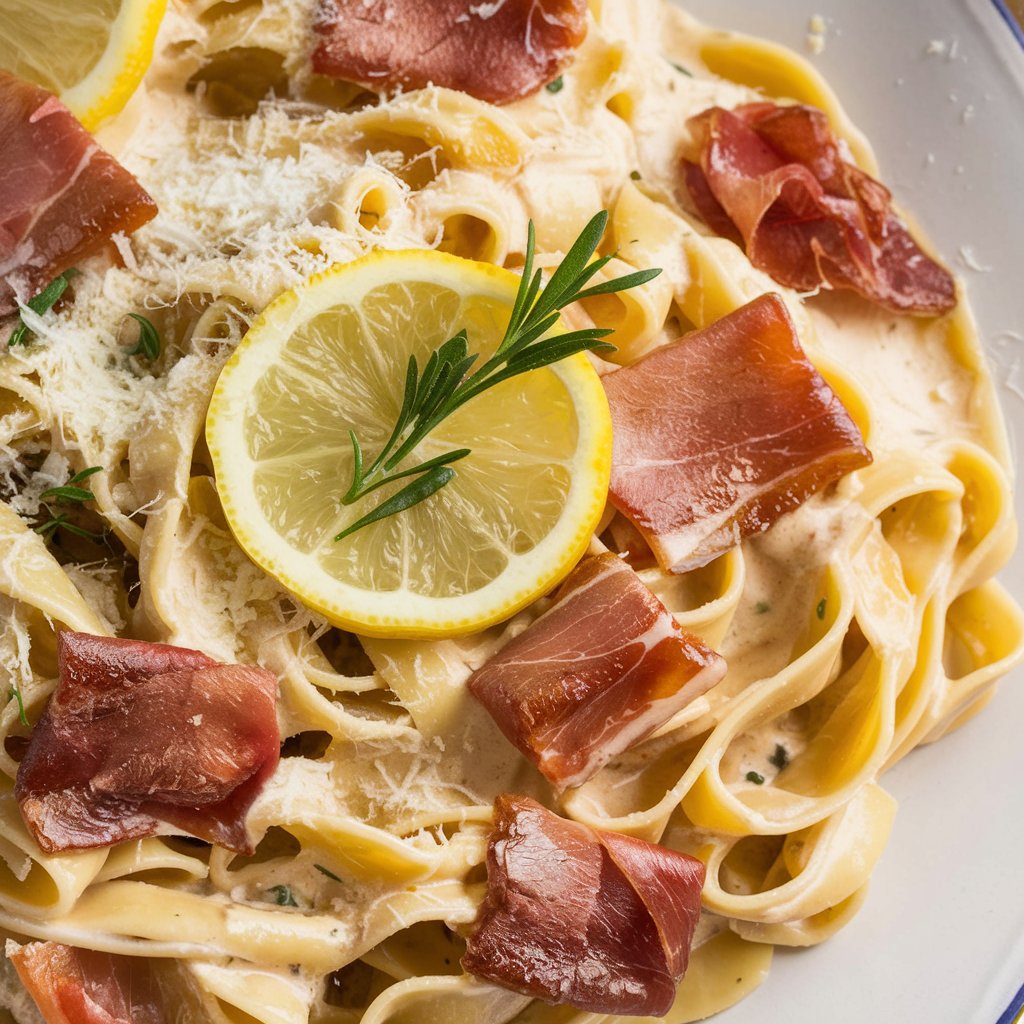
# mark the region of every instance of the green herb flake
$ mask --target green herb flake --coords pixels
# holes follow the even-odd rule
[[[544,285],[542,270],[533,270],[536,241],[534,224],[529,222],[524,268],[505,333],[494,354],[471,374],[479,355],[469,353],[468,333],[463,329],[432,352],[421,371],[415,356],[410,357],[406,371],[403,400],[390,436],[368,467],[364,466],[364,453],[355,431],[348,431],[354,457],[351,482],[340,503],[349,506],[380,487],[408,477],[417,478],[333,537],[337,542],[356,531],[424,501],[457,476],[449,464],[470,455],[470,448],[450,451],[403,471],[396,468],[442,421],[467,402],[505,380],[551,364],[584,351],[614,351],[614,346],[603,340],[613,330],[592,327],[546,337],[558,321],[560,310],[574,302],[637,287],[660,275],[660,269],[647,269],[587,287],[589,281],[614,258],[614,254],[592,259],[604,235],[609,213],[601,210],[586,226]]]
[[[58,505],[82,504],[95,499],[93,492],[87,488],[78,486],[95,474],[102,471],[102,466],[93,466],[82,470],[71,477],[66,484],[49,488],[40,495],[41,504],[49,519],[34,527],[34,531],[44,537],[52,536],[58,529],[64,529],[71,533],[84,538],[98,541],[103,539],[103,535],[86,529],[70,521],[66,513],[55,513],[45,499],[50,498],[55,500]]]
[[[298,904],[294,898],[291,888],[286,885],[280,884],[270,888],[267,892],[274,897],[274,902],[278,905],[283,906],[297,908]]]
[[[746,780],[757,785],[763,785],[765,779],[762,775],[755,771],[748,771],[746,774]]]
[[[18,717],[22,726],[28,727],[30,723],[27,718],[22,695],[19,688],[12,684],[9,689],[8,702],[12,699],[16,700],[18,708]]]
[[[92,500],[94,496],[91,490],[69,485],[51,487],[40,494],[40,498],[52,497],[63,503],[81,503]]]
[[[45,537],[54,533],[58,529],[63,529],[79,537],[96,541],[103,540],[104,535],[88,530],[69,521],[65,513],[54,515],[48,506],[44,506],[51,518],[42,524],[33,528],[33,531]]]
[[[312,865],[322,874],[333,881],[343,884],[343,880],[327,868],[319,864]]]
[[[674,62],[670,62],[673,68],[678,72],[689,78],[693,78],[694,76],[692,72],[683,66],[679,64]]]
[[[760,615],[766,614],[772,609],[768,602],[762,600],[755,603],[754,610],[755,614]]]
[[[150,320],[141,314],[129,313],[128,316],[135,320],[139,325],[139,335],[137,345],[127,353],[131,355],[139,355],[151,361],[156,360],[161,354],[161,340],[157,330]]]
[[[96,473],[102,471],[102,466],[94,466],[83,470],[71,477],[66,484],[49,488],[41,493],[40,499],[55,498],[59,503],[64,504],[82,503],[93,500],[95,496],[91,490],[78,485]]]
[[[788,765],[790,760],[788,751],[782,744],[776,744],[774,752],[768,759],[771,764],[781,771]]]
[[[103,466],[92,466],[84,469],[77,473],[69,479],[68,484],[78,484],[90,477],[103,470]]]
[[[546,90],[550,93],[555,94],[559,93],[564,87],[564,81],[561,75],[545,85]]]
[[[822,598],[819,602],[816,608],[816,612],[818,620],[824,620],[827,604],[827,598]]]
[[[44,289],[25,304],[30,310],[40,316],[50,310],[62,296],[67,288],[71,278],[79,272],[74,269],[69,269],[55,278]],[[8,347],[27,345],[32,332],[22,317],[10,336],[8,340]]]
[[[634,181],[638,181],[642,180],[642,174],[637,170],[633,170],[630,174],[630,178]]]

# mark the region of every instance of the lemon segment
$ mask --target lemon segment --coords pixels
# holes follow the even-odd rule
[[[11,0],[5,0],[0,8],[0,66],[57,94],[90,132],[123,108],[140,83],[152,59],[157,34],[168,0]]]
[[[356,431],[368,463],[384,445],[398,416],[409,355],[423,367],[432,351],[463,328],[481,364],[501,341],[520,279],[507,270],[432,251],[379,252],[331,269],[275,300],[255,322],[223,370],[214,392],[207,421],[207,436],[226,517],[238,541],[252,559],[310,607],[342,627],[377,636],[436,637],[472,632],[512,615],[556,584],[584,553],[605,505],[610,470],[611,424],[603,387],[583,354],[498,384],[452,413],[398,468],[405,469],[457,448],[471,448],[471,455],[454,464],[456,478],[425,501],[335,542],[334,537],[409,481],[388,485],[347,507],[340,504],[354,470],[349,430]]]

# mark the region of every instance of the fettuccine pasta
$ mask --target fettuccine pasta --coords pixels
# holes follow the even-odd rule
[[[466,679],[549,606],[544,600],[483,633],[440,641],[357,637],[329,625],[246,558],[223,518],[202,427],[218,372],[257,313],[287,287],[375,248],[432,248],[517,269],[531,218],[537,227],[538,264],[552,268],[596,210],[610,210],[605,277],[657,266],[663,274],[634,290],[585,300],[572,316],[613,328],[611,361],[624,365],[770,291],[781,291],[807,354],[854,418],[875,461],[703,568],[676,575],[645,567],[638,575],[677,620],[727,659],[725,679],[560,801],[560,814],[599,829],[618,831],[694,855],[707,864],[701,925],[669,1024],[700,1019],[738,1001],[767,976],[774,946],[814,945],[838,931],[860,908],[898,812],[883,773],[920,744],[936,741],[980,709],[1024,646],[1024,617],[995,577],[1015,546],[1008,442],[968,304],[941,318],[901,317],[842,292],[804,296],[780,287],[679,205],[676,163],[689,116],[765,96],[819,106],[863,169],[877,174],[873,153],[814,68],[778,45],[713,30],[655,0],[591,0],[586,39],[555,89],[500,107],[436,86],[384,99],[309,71],[311,0],[183,0],[168,11],[144,88],[97,137],[147,187],[161,215],[130,237],[115,236],[119,259],[84,261],[72,304],[30,323],[38,340],[0,359],[0,450],[5,500],[0,507],[0,683],[15,699],[0,708],[0,924],[5,935],[161,959],[212,1023],[359,1024],[612,1024],[621,1018],[550,1006],[463,974],[459,962],[486,886],[484,860],[495,795],[512,791],[552,805],[553,793],[467,692]],[[56,686],[56,634],[63,629],[171,643],[275,673],[284,757],[250,812],[254,857],[165,834],[97,850],[44,854],[24,828],[12,789],[27,728]],[[90,480],[105,541],[70,536],[59,545],[33,529],[41,492],[94,465],[103,469]],[[153,364],[124,363],[127,312],[146,313],[165,341]],[[8,968],[0,1001],[19,1024],[38,1019]],[[610,509],[591,550],[605,550]]]

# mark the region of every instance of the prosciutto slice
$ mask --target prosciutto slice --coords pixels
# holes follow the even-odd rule
[[[99,145],[58,99],[43,89],[0,70],[0,137],[3,141],[3,159],[0,163],[0,316],[16,310],[16,299],[25,302],[42,290],[54,277],[101,248],[117,232],[131,233],[155,216],[158,208],[136,179]]]
[[[529,798],[504,794],[495,801],[495,820],[487,855],[487,892],[461,964],[468,972],[533,998],[570,1005],[595,1013],[661,1017],[672,1007],[678,982],[685,972],[698,919],[705,867],[698,859],[634,838],[593,829],[558,817]]]
[[[559,790],[580,785],[610,759],[647,736],[688,703],[717,683],[725,673],[725,661],[695,636],[681,630],[667,610],[622,559],[611,553],[585,559],[565,581],[553,606],[469,678],[469,690],[485,706],[509,740],[520,749]]]
[[[704,565],[748,536],[767,530],[779,518],[840,477],[871,462],[871,456],[845,407],[803,353],[783,300],[776,294],[763,295],[704,329],[692,333],[603,378],[613,425],[613,456],[609,498],[636,525],[666,571],[681,572]]]
[[[421,88],[429,84],[459,90],[491,103],[502,104],[530,95],[559,74],[583,39],[586,29],[586,0],[511,0],[474,4],[461,0],[378,0],[370,5],[363,0],[327,0],[316,29],[321,39],[311,58],[315,72],[355,82],[375,91]]]
[[[243,854],[254,852],[245,825],[246,812],[277,764],[280,743],[276,714],[276,678],[262,668],[218,663],[197,651],[165,645],[63,632],[59,638],[59,684],[33,733],[16,779],[16,795],[27,826],[44,852],[99,847],[168,830],[161,822]]]
[[[855,165],[844,143],[833,135],[825,113],[808,106],[782,106],[764,102],[744,105],[730,111],[716,106],[690,119],[698,159],[682,163],[687,190],[698,212],[716,233],[743,241],[750,261],[781,284],[803,291],[827,288],[849,289],[895,312],[934,315],[948,312],[957,304],[955,282],[948,271],[925,254],[892,208],[890,191]]]
[[[47,1024],[198,1024],[207,1017],[199,1014],[197,1000],[191,1000],[180,981],[178,969],[172,962],[161,964],[151,960],[83,949],[52,942],[18,945],[9,942],[8,954],[23,984],[34,1000]]]

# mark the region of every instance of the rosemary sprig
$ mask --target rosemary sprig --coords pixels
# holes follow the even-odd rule
[[[48,488],[41,493],[40,501],[50,519],[33,528],[35,532],[45,537],[51,535],[59,528],[88,539],[99,540],[102,536],[69,521],[68,513],[55,513],[53,509],[44,499],[54,498],[57,504],[66,505],[78,505],[96,498],[90,489],[78,485],[96,473],[102,471],[102,466],[93,466],[83,470],[71,477],[65,485]]]
[[[470,449],[457,449],[401,471],[397,468],[433,429],[462,405],[507,379],[551,364],[585,350],[608,351],[615,347],[602,340],[613,331],[597,327],[546,336],[557,323],[561,309],[582,299],[637,287],[659,275],[660,269],[642,270],[589,287],[587,283],[612,259],[611,255],[592,260],[606,228],[608,213],[602,210],[588,223],[545,285],[541,269],[534,270],[535,230],[530,222],[523,272],[504,337],[491,357],[471,373],[479,354],[470,354],[467,332],[462,330],[432,353],[421,372],[415,356],[410,357],[405,378],[403,402],[389,439],[368,466],[355,431],[349,431],[354,460],[351,484],[341,499],[343,505],[353,504],[381,486],[413,476],[414,480],[335,536],[337,542],[364,527],[412,507],[438,491],[457,475],[450,465],[470,454]]]
[[[128,316],[135,320],[139,325],[139,334],[136,346],[128,351],[128,355],[140,355],[152,361],[159,357],[161,350],[161,340],[157,330],[150,320],[141,314],[129,313]]]
[[[41,315],[51,309],[61,297],[67,288],[71,278],[79,273],[76,269],[72,268],[57,276],[39,293],[27,302],[26,306],[36,314]],[[8,347],[28,344],[29,336],[31,330],[22,318],[8,339]]]

